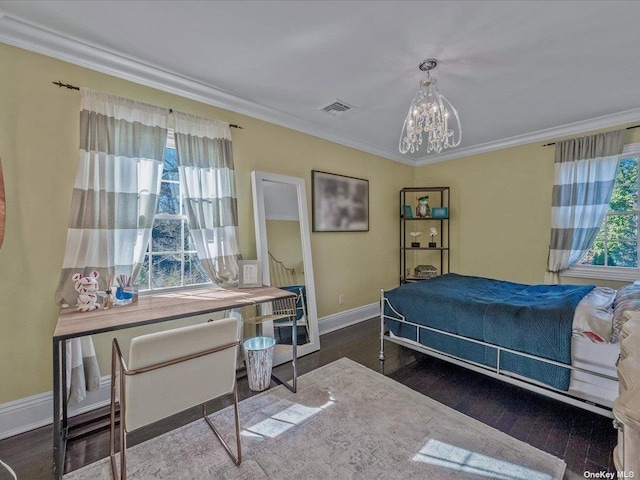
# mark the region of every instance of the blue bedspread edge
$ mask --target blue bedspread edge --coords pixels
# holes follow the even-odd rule
[[[571,364],[571,341],[573,317],[577,303],[593,289],[595,285],[528,285],[486,278],[453,274],[446,274],[431,279],[403,285],[384,293],[390,304],[408,321],[566,364]],[[560,390],[568,390],[571,370],[505,352],[498,357],[495,349],[437,333],[421,334],[418,339],[415,327],[393,321],[386,322],[393,333],[419,342],[426,346],[494,368],[500,363],[500,368],[536,380]]]

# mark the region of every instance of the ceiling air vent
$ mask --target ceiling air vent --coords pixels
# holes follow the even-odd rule
[[[350,105],[340,100],[336,99],[331,103],[319,109],[331,114],[337,116],[341,115],[349,111],[354,108]]]

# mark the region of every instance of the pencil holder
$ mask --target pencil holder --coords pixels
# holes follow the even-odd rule
[[[125,305],[133,302],[137,300],[138,286],[117,286],[115,295],[116,299],[116,305]]]

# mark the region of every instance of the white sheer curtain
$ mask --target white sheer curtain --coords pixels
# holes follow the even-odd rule
[[[55,297],[58,304],[74,306],[78,297],[71,277],[75,273],[86,275],[96,269],[100,274],[99,283],[103,290],[110,286],[116,274],[130,275],[135,278],[143,261],[153,223],[160,186],[169,110],[137,102],[101,92],[81,89],[81,100],[79,163],[73,193],[64,260]],[[99,371],[91,338],[70,340],[67,374],[70,401],[81,401],[86,395],[86,387],[93,388],[99,385]]]
[[[174,111],[174,126],[177,155],[184,198],[183,198],[191,235],[201,264],[213,282],[218,285],[234,285],[238,279],[238,261],[241,257],[238,240],[238,228],[237,201],[231,137],[228,123],[199,117]]]
[[[615,181],[619,155],[623,151],[625,130],[619,130],[556,143],[555,176],[552,199],[552,218],[550,248],[547,274],[545,278],[545,283],[559,283],[559,273],[577,263],[592,247],[598,232],[609,209],[609,204]]]

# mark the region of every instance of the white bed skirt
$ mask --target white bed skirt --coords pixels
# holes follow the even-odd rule
[[[620,351],[620,343],[597,344],[584,337],[573,335],[572,340],[572,365],[578,368],[596,372],[613,377],[617,377],[616,364]],[[568,394],[611,408],[614,401],[619,394],[618,381],[592,375],[579,371],[572,371]]]

